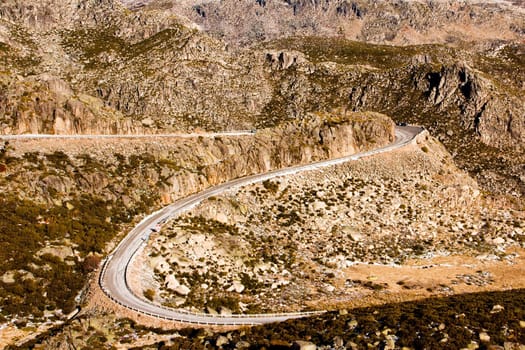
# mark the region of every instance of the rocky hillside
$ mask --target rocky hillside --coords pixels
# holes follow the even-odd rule
[[[188,19],[198,20],[169,2],[149,2],[147,6],[134,6],[132,11],[115,1],[73,0],[65,3],[51,0],[34,4],[31,0],[3,2],[0,6],[0,59],[5,68],[0,74],[0,133],[149,133],[199,129],[216,130],[265,127],[312,112],[343,106],[350,110],[371,110],[391,115],[396,120],[424,125],[442,140],[463,167],[471,171],[488,190],[517,195],[525,192],[521,166],[524,143],[524,45],[519,40],[523,34],[523,11],[504,2],[487,2],[456,4],[426,2],[372,3],[359,1],[350,3],[271,2],[245,3],[262,17],[258,19],[242,14],[247,27],[255,29],[257,20],[274,28],[268,14],[287,22],[276,7],[295,8],[294,23],[303,17],[320,28],[331,28],[322,19],[340,18],[351,27],[360,22],[361,34],[345,36],[365,42],[412,43],[403,41],[401,27],[433,39],[416,41],[433,45],[393,47],[346,41],[342,35],[328,39],[313,37],[291,37],[297,34],[330,35],[318,30],[291,30],[288,25],[259,41],[265,43],[247,48],[233,48],[225,42],[243,40],[214,35],[214,23],[228,25],[242,7],[225,2],[188,5],[202,19],[200,28]],[[449,31],[473,34],[465,40],[478,40],[468,50],[444,44],[452,40]],[[309,28],[303,25],[294,24],[294,28]],[[388,34],[389,26],[396,36]],[[383,40],[378,35],[392,38]]]
[[[131,8],[152,7],[160,7],[178,14],[183,14],[215,36],[235,45],[250,45],[257,42],[290,36],[309,36],[338,37],[367,42],[400,45],[438,43],[455,43],[463,41],[472,41],[500,39],[506,40],[523,38],[525,31],[524,21],[525,13],[519,2],[493,1],[421,1],[405,0],[401,1],[337,0],[286,0],[268,1],[264,0],[188,1],[125,0],[124,4]]]
[[[231,138],[217,137],[131,139],[89,140],[69,140],[58,143],[54,140],[29,140],[4,143],[1,149],[0,188],[0,239],[5,249],[0,250],[0,257],[5,263],[0,268],[0,323],[9,322],[21,329],[27,326],[36,327],[46,321],[53,322],[64,318],[80,301],[79,293],[85,285],[87,275],[98,267],[101,257],[111,249],[119,232],[127,232],[134,221],[145,214],[176,199],[230,179],[282,167],[344,155],[386,144],[393,140],[394,124],[388,117],[371,113],[349,113],[330,116],[305,115],[300,122],[283,123],[280,127],[260,131],[255,134]]]
[[[390,115],[396,120],[424,125],[444,142],[461,166],[475,175],[485,189],[518,197],[525,192],[523,173],[525,77],[522,11],[504,2],[485,2],[457,4],[410,2],[372,4],[367,2],[242,2],[261,15],[260,21],[274,28],[266,14],[283,19],[278,8],[297,8],[292,21],[304,18],[319,27],[315,30],[276,29],[275,34],[241,49],[228,44],[228,35],[214,35],[213,18],[225,25],[243,8],[225,1],[195,5],[186,1],[184,6],[207,14],[202,23],[179,8],[182,2],[151,2],[146,6],[132,6],[132,11],[116,1],[72,0],[68,2],[3,1],[0,5],[0,61],[4,67],[0,74],[0,133],[151,133],[205,129],[209,130],[248,129],[270,126],[311,112],[328,111],[340,106],[353,111],[374,111]],[[346,23],[362,23],[363,34],[346,36],[363,42],[349,41],[340,35],[329,38],[291,36],[298,34],[328,35],[319,28],[331,28],[322,19],[332,22],[332,13]],[[402,27],[436,40],[421,40],[424,45],[402,47],[374,45],[365,42],[401,43]],[[448,44],[449,30],[466,34],[452,46]],[[390,41],[380,39],[376,34],[391,36],[385,28],[390,21],[395,35]],[[336,9],[342,5],[348,6],[346,14]],[[243,13],[243,21],[251,24],[251,17]],[[466,21],[469,30],[454,24]],[[482,38],[473,34],[491,34]],[[294,24],[295,29],[307,27]],[[476,39],[475,44],[464,43]],[[383,22],[377,16],[386,16]]]
[[[512,194],[516,197],[524,191],[523,172],[525,101],[525,83],[522,77],[525,65],[523,44],[481,45],[475,50],[452,49],[441,45],[404,47],[374,46],[338,39],[301,38],[281,40],[267,45],[273,50],[287,48],[281,60],[286,68],[277,71],[281,81],[289,82],[278,86],[271,107],[274,115],[291,115],[290,105],[285,102],[293,97],[295,109],[324,108],[332,103],[346,104],[353,110],[374,110],[392,115],[395,120],[424,125],[445,144],[462,167],[468,169],[487,189],[498,192]]]
[[[2,133],[17,132],[94,133],[109,131],[123,133],[131,131],[145,132],[149,129],[185,130],[197,127],[211,129],[246,128],[250,124],[243,115],[252,115],[268,97],[265,92],[265,80],[247,64],[226,51],[224,44],[183,25],[183,21],[172,15],[154,10],[133,14],[116,2],[75,1],[65,6],[63,2],[46,2],[33,6],[31,1],[19,2],[3,2],[0,6],[1,45],[0,58],[5,64],[0,99]],[[49,80],[59,81],[59,91],[46,85]],[[129,119],[124,123],[118,121],[122,114]],[[256,92],[250,91],[251,85]]]
[[[306,308],[332,308],[336,305],[363,300],[398,300],[408,297],[438,295],[497,288],[500,283],[506,284],[505,273],[500,272],[506,261],[512,261],[517,274],[522,263],[512,257],[515,248],[525,248],[524,214],[482,197],[476,182],[455,167],[449,154],[434,139],[421,137],[417,144],[395,152],[371,157],[329,168],[270,180],[209,198],[186,214],[170,223],[158,234],[153,234],[147,248],[134,267],[137,276],[155,276],[129,282],[137,293],[148,295],[158,303],[185,308],[199,312],[255,312],[300,311]],[[461,264],[470,256],[468,268]],[[425,274],[417,270],[425,265]],[[515,288],[524,282],[515,280]]]

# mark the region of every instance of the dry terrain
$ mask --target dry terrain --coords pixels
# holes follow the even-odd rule
[[[316,346],[320,349],[358,349],[363,347],[418,348],[418,343],[448,349],[505,344],[505,348],[516,349],[524,342],[525,321],[521,310],[525,280],[523,209],[510,197],[493,197],[480,191],[475,181],[455,166],[451,157],[434,138],[425,133],[417,143],[392,153],[374,156],[338,166],[275,179],[210,198],[181,218],[168,222],[161,231],[152,235],[147,247],[135,261],[132,288],[140,288],[156,302],[211,313],[285,311],[321,308],[334,311],[322,316],[251,329],[225,332],[183,329],[183,325],[162,322],[124,310],[105,298],[94,281],[80,317],[68,323],[51,336],[45,334],[35,340],[36,348],[56,349],[105,347],[155,349],[229,349]],[[419,340],[412,336],[417,331],[421,335]]]
[[[4,249],[0,250],[0,256],[5,263],[0,268],[0,298],[2,305],[0,319],[7,327],[0,330],[3,339],[8,340],[38,334],[40,325],[47,327],[59,324],[67,319],[67,315],[87,299],[86,282],[96,271],[103,256],[109,253],[124,235],[146,214],[176,199],[230,179],[283,167],[339,156],[388,144],[393,138],[394,123],[387,117],[376,113],[348,113],[329,116],[305,115],[300,122],[283,123],[278,127],[258,130],[256,134],[233,137],[198,137],[188,138],[170,137],[66,139],[11,140],[3,144],[1,155],[3,167],[0,172],[0,187],[4,190],[0,195],[0,236]],[[133,317],[129,312],[122,315]]]
[[[0,5],[0,315],[0,347],[17,340],[22,349],[26,335],[50,349],[130,347],[189,349],[292,348],[308,349],[401,348],[464,348],[517,349],[525,343],[524,277],[525,119],[525,1],[341,0],[1,0]],[[161,331],[155,321],[115,306],[90,286],[102,260],[125,233],[147,213],[181,197],[237,177],[338,156],[384,145],[392,140],[394,122],[425,126],[430,135],[411,148],[330,168],[267,181],[211,198],[154,234],[135,263],[133,289],[154,302],[207,313],[290,311],[324,308],[335,311],[311,319],[220,334],[203,331]],[[254,133],[243,137],[62,140],[3,140],[1,135],[27,133],[76,134],[148,134],[235,130],[248,129]],[[79,305],[84,311],[74,320],[66,320]],[[44,327],[59,327],[39,337]]]
[[[189,213],[168,223],[161,232],[153,234],[141,258],[136,261],[137,276],[153,276],[135,281],[147,296],[168,306],[184,307],[198,312],[253,312],[294,311],[390,301],[467,292],[524,287],[522,249],[525,242],[523,210],[502,197],[497,199],[485,195],[467,174],[457,169],[450,156],[436,140],[428,136],[416,146],[335,167],[272,180],[208,199]]]

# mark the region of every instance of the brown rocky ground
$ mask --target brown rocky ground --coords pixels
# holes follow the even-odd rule
[[[141,274],[152,278],[134,280],[135,287],[149,288],[160,285],[169,274],[152,273],[153,260],[177,258],[180,264],[172,273],[183,283],[190,282],[190,276],[179,273],[184,267],[184,254],[197,254],[199,245],[210,250],[204,262],[223,260],[217,272],[219,276],[232,281],[245,267],[234,264],[236,259],[245,259],[235,242],[265,244],[279,257],[292,252],[283,245],[285,234],[280,217],[258,222],[257,215],[271,211],[276,205],[294,202],[280,195],[284,190],[299,197],[315,188],[314,201],[293,208],[302,221],[297,226],[316,241],[316,255],[310,258],[306,239],[296,251],[295,261],[308,260],[308,267],[289,265],[290,274],[297,276],[306,271],[309,278],[295,278],[272,294],[270,286],[254,288],[246,283],[244,291],[228,293],[230,303],[257,295],[263,303],[273,306],[268,311],[279,302],[282,310],[317,309],[339,310],[319,318],[283,324],[278,331],[271,327],[224,333],[180,330],[179,325],[163,323],[127,312],[105,298],[95,284],[79,320],[73,321],[55,336],[43,338],[41,348],[66,348],[72,343],[79,348],[109,345],[125,349],[131,339],[133,346],[150,349],[160,346],[176,349],[209,347],[214,348],[241,348],[245,346],[279,346],[290,349],[294,340],[301,340],[303,345],[317,344],[320,349],[358,348],[362,345],[375,346],[382,344],[413,344],[407,348],[417,348],[403,332],[418,322],[406,323],[406,318],[414,317],[413,307],[430,308],[422,323],[428,322],[440,345],[449,349],[506,343],[505,348],[518,349],[523,340],[520,325],[519,300],[519,290],[525,288],[525,254],[521,227],[513,221],[523,222],[523,208],[502,198],[496,199],[485,194],[471,195],[478,190],[474,181],[455,167],[450,157],[434,139],[427,138],[412,146],[389,155],[374,156],[331,169],[325,169],[274,180],[263,185],[254,185],[208,200],[180,220],[169,223],[138,258],[135,265]],[[395,215],[387,219],[395,225],[389,228],[384,221],[374,219],[374,225],[384,225],[382,232],[374,232],[366,222],[368,217],[377,210],[377,202],[386,195],[380,190],[398,181],[404,185],[393,192],[395,206],[417,203],[417,216]],[[351,197],[324,207],[322,215],[313,203],[328,200],[321,192],[337,194],[337,178],[341,183],[350,178],[356,179],[344,189]],[[337,212],[348,213],[348,208],[356,212],[351,218],[352,229],[338,234],[322,225],[340,225],[346,221],[336,216]],[[353,263],[338,267],[326,248],[346,247]],[[436,232],[431,243],[425,241],[430,230],[428,222],[437,212],[448,230]],[[269,272],[259,270],[252,278],[280,276],[285,281],[290,275],[270,271],[282,268],[284,262],[268,262]],[[219,311],[225,288],[214,286],[210,277],[206,294],[216,298],[214,306]],[[501,326],[505,322],[495,321],[504,316],[508,321],[505,335],[498,334],[497,328],[476,323],[488,316]],[[276,239],[275,243],[243,236],[245,232],[257,227]],[[300,300],[287,290],[293,284],[297,285],[309,292]],[[468,292],[509,291],[495,298],[488,293],[475,297],[468,298]],[[404,235],[411,234],[409,228],[418,234],[403,242],[396,241],[396,229]],[[157,303],[163,297],[172,299],[175,294],[162,288],[156,292]],[[377,320],[375,336],[363,333],[372,318]],[[387,233],[390,246],[400,250],[394,255],[380,244]],[[482,240],[470,239],[480,234],[482,220],[491,224],[483,232]],[[328,339],[319,335],[323,326],[331,323]],[[468,331],[458,335],[456,323],[461,322]],[[204,308],[195,297],[192,306],[199,311]],[[458,302],[452,299],[456,293],[468,299]],[[188,283],[192,293],[201,287]],[[397,304],[422,299],[419,304]],[[176,237],[185,237],[179,248]],[[189,259],[191,264],[204,263],[196,259]],[[457,228],[449,223],[462,223],[462,228]],[[389,257],[400,259],[395,263],[388,262]],[[449,313],[455,314],[455,321],[447,318]],[[275,231],[272,225],[280,225],[281,231]],[[191,217],[204,216],[195,223]],[[425,191],[433,192],[434,196],[426,197]],[[398,321],[390,325],[389,316]],[[294,231],[294,223],[286,228]],[[439,302],[427,298],[440,297]],[[157,326],[171,329],[164,332]],[[437,307],[440,302],[449,306]],[[369,249],[359,249],[363,245]]]
[[[495,199],[481,192],[470,177],[456,168],[450,156],[435,140],[427,136],[416,145],[391,153],[367,158],[344,165],[276,179],[210,198],[184,216],[169,223],[158,235],[153,235],[137,267],[141,275],[156,276],[152,279],[141,279],[142,290],[155,289],[155,300],[168,305],[186,307],[196,311],[249,312],[295,311],[323,307],[328,309],[348,303],[372,303],[487,290],[503,290],[523,287],[523,279],[518,277],[509,282],[509,275],[521,276],[524,267],[520,249],[524,247],[523,206],[515,201],[508,202],[502,197]]]
[[[251,135],[237,137],[151,138],[117,139],[13,140],[9,143],[3,143],[1,156],[4,166],[0,174],[0,202],[0,239],[5,245],[0,254],[5,262],[0,268],[1,323],[23,330],[20,336],[41,331],[36,329],[43,323],[47,327],[65,320],[66,316],[78,304],[87,275],[96,268],[102,256],[111,250],[125,232],[146,213],[175,199],[229,179],[290,165],[304,163],[375,147],[390,142],[393,136],[393,122],[385,116],[372,113],[350,113],[345,118],[323,119],[312,114],[296,124],[283,123],[282,127],[263,130]],[[3,337],[19,337],[7,328],[2,330]]]
[[[371,178],[340,184],[357,191],[344,200],[370,221],[344,225],[329,233],[330,221],[344,220],[335,214],[340,191],[328,199],[334,188],[314,177],[315,194],[308,192],[300,180],[276,184],[279,195],[285,185],[298,191],[294,203],[277,205],[272,193],[275,182],[255,189],[256,204],[265,205],[266,213],[255,210],[246,192],[239,194],[253,214],[251,237],[239,227],[243,244],[269,247],[253,259],[269,259],[270,269],[255,274],[272,279],[272,266],[289,262],[290,252],[278,255],[280,243],[266,240],[268,219],[288,224],[291,234],[286,244],[310,237],[329,235],[348,252],[332,252],[322,239],[307,241],[299,248],[316,252],[308,258],[317,258],[306,273],[317,279],[315,289],[306,291],[316,300],[337,285],[335,267],[369,260],[382,264],[410,261],[434,246],[442,249],[429,253],[474,256],[499,264],[514,258],[509,248],[522,242],[524,171],[524,83],[523,1],[498,1],[452,2],[418,1],[383,2],[367,1],[228,1],[201,3],[190,1],[143,1],[148,7],[131,0],[131,11],[115,0],[5,0],[0,2],[0,133],[35,132],[70,133],[151,133],[173,130],[260,128],[292,119],[297,120],[312,111],[330,111],[339,106],[351,111],[371,110],[395,116],[395,120],[424,125],[446,145],[460,168],[475,176],[480,188],[463,176],[454,178],[462,187],[447,183],[447,172],[431,180],[423,170],[418,181],[418,196],[406,192],[407,183],[389,181],[390,188],[380,188],[380,180]],[[19,245],[1,250],[2,312],[10,314],[23,306],[37,317],[60,318],[64,315],[37,308],[47,298],[71,308],[76,291],[81,288],[87,254],[102,252],[106,244],[130,218],[183,194],[235,176],[268,169],[268,158],[286,160],[270,166],[310,160],[299,135],[315,132],[315,128],[283,130],[283,143],[264,142],[253,145],[214,139],[202,148],[189,144],[177,146],[178,155],[167,145],[97,145],[106,151],[92,151],[79,141],[73,154],[63,145],[47,145],[54,153],[20,152],[15,158],[4,157],[5,145],[0,147],[1,233]],[[225,206],[235,217],[238,213],[227,195],[208,205],[208,221],[190,219],[180,225],[202,238],[203,228],[217,230],[222,236],[217,242],[231,246],[230,231],[234,229],[228,211],[219,218],[212,211]],[[459,284],[450,283],[449,288],[459,289],[464,281],[475,285],[498,280],[481,266],[481,272],[457,272]],[[340,288],[368,293],[368,289],[383,288],[363,274],[360,279],[346,278]],[[239,270],[227,272],[218,283],[239,290]],[[207,257],[213,262],[234,262],[240,257],[227,251]],[[314,143],[314,158],[332,155]],[[19,318],[19,327],[33,327],[33,319]],[[408,169],[421,169],[421,157],[406,165]],[[393,250],[380,241],[385,236],[392,240]],[[70,285],[40,283],[51,278]],[[247,155],[247,163],[235,161],[237,154]],[[308,233],[294,229],[311,223]],[[442,236],[455,238],[443,243],[434,239]],[[256,45],[239,49],[232,47],[248,43]],[[293,152],[281,151],[287,145],[295,147]],[[369,43],[399,44],[403,46],[373,45]],[[206,162],[205,169],[190,166]],[[393,189],[407,196],[390,195]],[[399,233],[393,223],[407,229]],[[216,239],[204,236],[206,245]],[[52,285],[54,293],[42,293]],[[268,226],[279,235],[281,229]],[[491,198],[486,192],[502,195]],[[198,276],[180,276],[189,280]]]
[[[214,2],[166,0],[158,1],[130,0],[123,3],[132,8],[139,8],[146,3],[146,8],[154,8],[172,12],[186,16],[196,23],[207,32],[234,45],[252,45],[257,42],[290,36],[318,35],[326,37],[337,36],[354,40],[395,45],[403,45],[433,43],[451,43],[499,39],[519,38],[523,36],[522,23],[517,19],[524,14],[522,1],[474,1],[462,2],[440,1],[401,1],[397,2],[361,0],[347,1],[340,0],[314,1],[228,1]]]

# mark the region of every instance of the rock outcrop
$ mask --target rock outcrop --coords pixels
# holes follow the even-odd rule
[[[524,8],[512,7],[510,3],[485,1],[474,2],[460,1],[410,1],[380,2],[369,0],[318,0],[238,1],[234,0],[202,2],[194,1],[174,1],[168,2],[176,13],[182,13],[211,33],[221,37],[234,44],[249,45],[255,42],[291,36],[312,35],[344,37],[350,39],[377,43],[398,44],[446,43],[464,41],[499,39],[516,39],[524,36]],[[151,6],[159,1],[149,1]],[[135,2],[125,1],[129,5]]]
[[[0,134],[115,134],[119,133],[124,134],[142,133],[146,132],[139,123],[124,117],[122,113],[114,109],[106,107],[104,101],[96,97],[73,91],[69,83],[59,78],[45,74],[33,77],[14,79],[5,79],[0,82],[2,86],[0,93]]]
[[[18,161],[21,167],[28,161],[32,165],[42,164],[41,169],[54,168],[51,173],[23,172],[18,175],[19,180],[3,184],[9,189],[34,200],[63,203],[80,193],[99,195],[108,200],[122,200],[124,205],[131,208],[144,199],[142,194],[147,193],[158,203],[168,203],[177,198],[234,178],[298,164],[303,164],[323,159],[351,154],[366,149],[379,147],[392,141],[394,137],[394,124],[388,117],[375,113],[353,113],[336,110],[330,115],[307,115],[300,120],[284,123],[278,127],[260,130],[252,136],[184,139],[159,139],[152,143],[138,139],[124,143],[118,140],[104,140],[102,147],[98,140],[86,140],[64,144],[40,142],[41,155],[31,150],[31,142],[14,143],[15,147],[9,156],[20,157]],[[6,175],[19,171],[13,162]],[[28,151],[35,156],[25,155]]]
[[[428,97],[428,101],[440,110],[446,110],[455,105],[461,109],[461,123],[465,129],[474,130],[485,144],[500,148],[515,147],[522,150],[525,145],[525,125],[523,121],[525,117],[525,102],[514,96],[499,96],[494,93],[494,83],[466,65],[458,64],[447,67],[443,66],[439,72],[428,73],[424,90]]]

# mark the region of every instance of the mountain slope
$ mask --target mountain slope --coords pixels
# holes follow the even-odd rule
[[[307,112],[326,111],[342,106],[350,110],[372,110],[390,115],[397,120],[424,125],[444,141],[463,168],[470,170],[489,190],[517,195],[525,191],[522,177],[525,118],[524,43],[505,39],[522,37],[523,11],[504,3],[484,2],[455,5],[427,2],[408,2],[372,4],[357,1],[349,5],[360,9],[362,18],[380,16],[387,9],[436,39],[429,42],[445,42],[432,32],[445,35],[452,21],[466,20],[474,33],[493,33],[492,41],[483,40],[473,44],[462,43],[476,38],[467,32],[453,46],[441,44],[395,47],[355,42],[340,38],[298,37],[268,41],[246,48],[234,48],[200,30],[179,12],[176,2],[154,2],[132,11],[114,1],[73,0],[68,2],[4,1],[0,6],[0,59],[5,67],[0,76],[0,133],[50,132],[56,133],[149,133],[201,129],[213,130],[242,129],[274,125],[282,120],[293,119]],[[275,17],[281,12],[271,6],[298,7],[294,21],[301,17],[301,12],[316,11],[329,17],[337,3],[329,1],[323,4],[306,2],[250,4],[264,9]],[[510,20],[505,23],[515,29],[511,37],[504,31],[488,31],[484,26],[497,26],[501,16]],[[237,6],[234,12],[224,14],[229,20],[242,13],[242,6]],[[276,36],[289,36],[302,31],[286,30]],[[229,6],[227,2],[208,2],[206,6]],[[362,33],[360,40],[381,42]],[[385,29],[379,22],[377,30],[385,34]],[[434,9],[430,18],[422,12]],[[251,25],[255,23],[247,16],[243,19]],[[205,26],[213,36],[214,30]]]
[[[403,0],[399,1],[343,0],[273,0],[247,0],[201,1],[164,0],[160,1],[124,1],[129,8],[152,7],[161,7],[186,16],[213,35],[235,45],[250,45],[257,42],[291,36],[306,35],[335,36],[358,41],[399,45],[439,43],[455,43],[469,41],[498,40],[512,40],[523,38],[525,12],[522,4],[503,1],[425,1]]]

